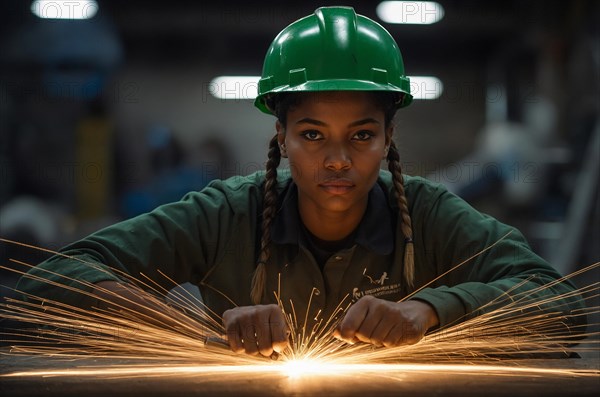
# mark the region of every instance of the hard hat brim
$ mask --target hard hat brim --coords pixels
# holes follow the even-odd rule
[[[331,80],[315,80],[292,86],[286,85],[276,87],[261,95],[257,96],[253,104],[263,112],[267,114],[273,114],[273,111],[266,105],[266,98],[281,93],[308,92],[339,91],[370,91],[393,92],[399,94],[399,101],[396,103],[398,108],[407,106],[411,103],[413,98],[410,92],[410,84],[408,78],[404,78],[402,82],[405,87],[401,87],[391,84],[382,84],[364,80],[337,79]]]

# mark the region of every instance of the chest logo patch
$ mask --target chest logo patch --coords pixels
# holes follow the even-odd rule
[[[362,297],[366,295],[372,295],[376,297],[381,297],[386,295],[399,294],[401,285],[399,283],[393,284],[384,285],[385,281],[389,279],[387,272],[383,272],[381,276],[377,278],[372,277],[366,273],[367,269],[365,268],[363,272],[363,277],[367,278],[373,287],[365,290],[361,290],[357,287],[354,287],[352,291],[352,301],[354,302]]]
[[[366,274],[367,269],[365,268],[363,272],[363,276],[369,279],[369,280],[371,284],[380,285],[384,285],[385,280],[388,280],[389,278],[387,272],[383,272],[383,274],[377,279],[372,278],[370,275]]]

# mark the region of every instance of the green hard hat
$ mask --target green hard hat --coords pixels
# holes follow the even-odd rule
[[[274,95],[285,92],[303,92],[349,90],[354,91],[385,91],[398,93],[397,107],[404,107],[412,102],[409,79],[405,75],[401,53],[393,37],[378,23],[362,15],[357,15],[352,7],[323,7],[317,9],[313,14],[295,21],[280,32],[269,46],[264,62],[262,76],[258,84],[258,95],[253,103],[262,111],[269,114],[273,113],[268,105],[268,99]]]

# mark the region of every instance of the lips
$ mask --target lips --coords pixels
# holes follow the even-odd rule
[[[330,178],[319,184],[322,189],[332,194],[343,194],[347,193],[353,189],[355,185],[351,180],[344,178]]]

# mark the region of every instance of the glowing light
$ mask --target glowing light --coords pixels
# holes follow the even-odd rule
[[[289,378],[297,378],[309,374],[316,374],[326,372],[331,372],[331,366],[327,364],[318,361],[312,360],[306,360],[300,359],[298,360],[292,360],[285,363],[282,368],[282,372],[286,374]]]
[[[258,82],[260,78],[259,76],[220,76],[213,79],[210,83],[208,87],[209,92],[215,97],[221,99],[239,100],[240,99],[254,99],[258,94]]]
[[[383,1],[376,7],[376,13],[381,20],[388,23],[397,24],[432,24],[438,22],[443,18],[445,13],[442,5],[436,2],[422,1]]]
[[[519,375],[579,376],[596,376],[600,375],[600,370],[592,369],[547,368],[525,366],[460,364],[351,364],[323,363],[316,361],[299,361],[280,364],[241,365],[147,365],[109,366],[82,367],[70,369],[57,369],[21,371],[0,375],[0,377],[110,377],[159,376],[235,374],[242,375],[271,374],[276,376],[297,379],[305,375],[326,377],[339,376],[352,376],[369,374],[393,373],[451,373],[475,375],[496,375],[500,376],[513,375]]]
[[[38,17],[44,19],[63,19],[76,20],[89,19],[94,17],[98,10],[98,3],[94,0],[79,0],[75,1],[71,0],[35,0],[31,6],[32,13]]]
[[[300,323],[291,301],[291,310],[285,310],[278,287],[276,297],[291,331],[290,349],[277,362],[252,356],[235,354],[229,350],[209,350],[203,341],[208,336],[224,335],[225,331],[218,317],[192,295],[177,291],[169,305],[159,297],[166,293],[162,283],[145,278],[140,281],[121,271],[111,269],[121,277],[143,287],[137,291],[145,303],[138,308],[122,307],[117,310],[86,310],[59,302],[50,302],[30,295],[27,302],[9,299],[0,304],[0,317],[37,325],[33,330],[2,331],[3,342],[12,343],[11,354],[61,358],[97,358],[143,360],[143,365],[102,366],[86,367],[76,366],[60,369],[12,372],[0,376],[9,377],[43,376],[88,377],[188,376],[224,374],[237,375],[244,379],[260,376],[274,376],[292,380],[306,377],[361,376],[367,373],[385,373],[398,378],[404,372],[421,373],[437,372],[508,376],[546,375],[557,376],[599,376],[599,369],[539,368],[499,360],[498,356],[516,358],[543,353],[565,354],[565,346],[576,342],[581,344],[577,351],[598,352],[598,331],[585,333],[585,325],[576,325],[578,317],[597,312],[600,308],[592,305],[566,314],[541,307],[560,307],[562,299],[575,298],[584,301],[598,296],[599,283],[595,282],[578,290],[541,299],[537,293],[574,277],[599,268],[598,262],[556,281],[521,291],[521,287],[531,281],[526,279],[505,294],[488,304],[494,309],[460,323],[440,329],[425,336],[418,344],[389,348],[376,348],[367,344],[348,345],[332,337],[332,331],[337,323],[331,318],[345,312],[349,306],[344,297],[329,320],[320,319],[310,330],[306,325],[306,315]],[[80,281],[88,289],[77,290],[70,286],[68,276],[63,284],[28,273],[29,278],[90,296],[93,285]],[[453,271],[494,246],[498,241],[450,268],[446,273]],[[34,337],[37,343],[20,345],[23,336]],[[23,273],[0,265],[1,269]],[[308,301],[308,313],[315,287]],[[83,264],[94,266],[98,265],[79,260]],[[565,333],[567,325],[570,329],[574,334]],[[164,365],[165,360],[171,364],[175,362],[180,365]],[[14,263],[28,264],[10,259]],[[143,289],[152,290],[152,295]],[[14,243],[1,238],[3,242]]]
[[[415,99],[426,100],[433,100],[438,98],[442,95],[443,91],[443,84],[441,80],[436,77],[432,76],[410,76],[410,85],[411,93]]]

